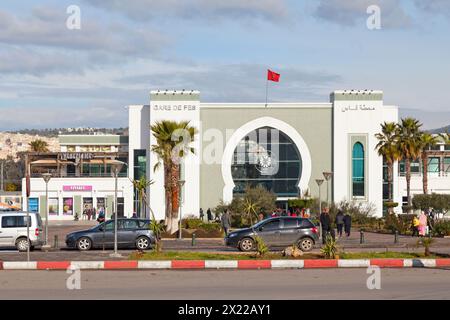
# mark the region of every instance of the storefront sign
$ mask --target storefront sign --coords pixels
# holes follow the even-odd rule
[[[66,186],[63,186],[63,191],[80,191],[85,192],[92,191],[92,186],[86,185],[70,185]]]
[[[84,160],[88,160],[93,158],[93,153],[87,152],[68,152],[66,153],[62,153],[60,154],[61,160],[79,160],[83,159]]]

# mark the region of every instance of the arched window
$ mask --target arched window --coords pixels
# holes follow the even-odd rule
[[[233,161],[231,168],[232,175],[235,186],[233,193],[238,194],[244,193],[247,186],[255,187],[259,185],[264,187],[268,190],[273,192],[278,196],[298,196],[299,191],[297,187],[302,173],[302,161],[301,156],[297,147],[290,137],[281,131],[271,127],[261,127],[247,134],[238,144],[234,152]]]
[[[364,149],[363,145],[359,142],[354,144],[352,154],[352,193],[353,197],[365,197],[365,178]]]

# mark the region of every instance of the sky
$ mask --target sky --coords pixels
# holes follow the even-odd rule
[[[266,73],[269,68],[281,74],[281,82],[270,84],[269,102],[328,102],[331,91],[343,89],[365,89],[384,90],[384,103],[400,106],[400,116],[414,116],[423,122],[426,129],[450,125],[450,1],[446,0],[141,0],[1,0],[0,6],[0,130],[86,126],[101,127],[127,127],[127,104],[149,104],[149,91],[156,89],[192,89],[201,91],[201,102],[261,102],[265,100]],[[380,7],[380,29],[368,29],[367,21],[371,14],[366,11],[371,4]],[[72,4],[80,8],[80,29],[67,28],[67,20],[72,16],[67,10]]]

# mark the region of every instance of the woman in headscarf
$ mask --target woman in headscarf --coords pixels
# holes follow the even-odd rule
[[[419,236],[425,236],[426,234],[427,221],[427,217],[423,211],[422,211],[419,217]]]

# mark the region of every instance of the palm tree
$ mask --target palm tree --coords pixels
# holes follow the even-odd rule
[[[425,132],[421,134],[420,141],[422,164],[423,193],[426,194],[428,193],[428,152],[427,152],[429,148],[437,144],[439,141],[438,137],[426,132]]]
[[[379,142],[376,146],[376,151],[377,149],[379,155],[384,158],[387,164],[388,178],[388,196],[389,202],[393,202],[392,195],[393,173],[394,164],[400,157],[400,153],[397,147],[397,134],[398,128],[396,123],[392,122],[384,122],[381,126],[381,132],[375,135]]]
[[[450,132],[446,131],[448,132],[442,133],[439,134],[439,135],[443,140],[444,144],[450,144]]]
[[[401,159],[405,160],[406,177],[407,189],[408,211],[411,211],[412,205],[410,188],[411,174],[411,161],[415,160],[420,157],[421,143],[421,135],[420,128],[422,125],[419,121],[413,118],[408,117],[408,118],[401,119],[401,122],[398,127],[397,134],[397,146]]]
[[[137,191],[138,195],[139,210],[141,218],[142,217],[147,217],[146,212],[146,191],[149,186],[155,182],[152,180],[148,181],[146,177],[147,176],[142,176],[140,179],[136,180],[131,180],[132,183],[135,190]]]
[[[190,153],[194,153],[194,149],[189,145],[194,139],[197,130],[193,127],[189,126],[189,121],[183,121],[179,122],[167,120],[157,122],[150,127],[153,135],[156,139],[156,144],[151,146],[151,151],[157,155],[158,161],[153,168],[155,172],[162,164],[164,171],[165,205],[165,221],[168,233],[175,233],[178,229],[179,192],[180,164],[181,159]]]
[[[39,139],[38,139],[31,141],[29,144],[30,150],[33,152],[40,152],[42,153],[47,152],[49,151],[48,147],[48,143],[46,141]]]

